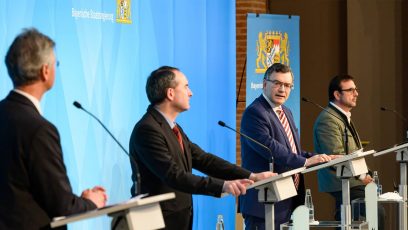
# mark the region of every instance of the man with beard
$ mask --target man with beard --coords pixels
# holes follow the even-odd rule
[[[344,138],[344,131],[347,127],[348,139],[348,153],[352,153],[362,148],[361,141],[357,131],[351,119],[351,111],[357,104],[358,90],[354,82],[354,78],[349,75],[337,75],[330,82],[328,92],[329,100],[329,104],[326,108],[327,111],[322,111],[316,120],[314,126],[314,145],[316,153],[346,154],[346,150]],[[323,192],[327,192],[335,198],[336,202],[336,211],[335,216],[336,220],[340,220],[340,207],[342,203],[342,190],[341,179],[336,176],[336,172],[334,168],[326,168],[318,171],[318,179],[319,191]],[[357,178],[353,177],[349,179],[350,185],[350,200],[352,200],[365,197],[365,185],[373,181],[369,174],[364,174]],[[384,229],[384,210],[381,206],[379,209],[379,229]],[[360,213],[354,213],[355,218],[360,215],[365,216],[365,208],[359,208],[364,212]],[[333,113],[336,117],[332,115]]]

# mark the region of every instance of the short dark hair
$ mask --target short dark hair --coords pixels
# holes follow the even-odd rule
[[[174,67],[167,66],[163,66],[153,71],[149,76],[147,80],[146,87],[146,92],[148,99],[152,105],[154,105],[162,102],[166,97],[167,89],[176,87],[177,83],[175,80],[176,75],[175,75],[174,71],[179,71],[179,69]]]
[[[39,79],[39,72],[44,64],[50,61],[50,55],[55,46],[55,42],[47,36],[41,33],[36,28],[31,28],[27,29],[24,29],[23,32],[16,37],[9,48],[5,58],[5,62],[10,77],[15,87],[31,84]]]
[[[335,91],[339,91],[341,90],[340,85],[343,82],[351,80],[355,80],[354,79],[352,76],[345,74],[341,74],[332,78],[329,84],[328,92],[329,100],[330,101],[334,101],[335,99],[334,93]]]
[[[269,67],[266,71],[264,75],[264,79],[269,79],[269,77],[274,73],[272,72],[282,73],[286,73],[290,72],[292,77],[292,80],[294,80],[293,78],[293,74],[289,66],[286,65],[281,63],[275,63]]]

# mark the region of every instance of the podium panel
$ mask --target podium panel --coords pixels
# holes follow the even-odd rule
[[[109,216],[120,218],[119,223],[115,224],[116,226],[111,225],[112,229],[117,230],[143,230],[160,229],[165,227],[164,218],[157,218],[162,216],[161,209],[159,203],[154,203],[152,204],[146,205],[138,207],[135,207],[131,209],[127,210],[123,213],[122,212],[110,214]]]
[[[285,178],[278,180],[277,180],[272,183],[267,184],[262,186],[256,187],[257,190],[259,190],[258,195],[258,200],[262,202],[268,201],[272,201],[274,202],[284,200],[297,195],[297,192],[292,179],[291,177],[285,177]],[[266,192],[267,194],[264,193]]]
[[[165,227],[160,205],[160,202],[163,201],[176,198],[174,193],[167,193],[140,199],[132,199],[126,202],[101,208],[83,213],[73,215],[66,217],[56,217],[50,224],[52,228],[63,226],[74,222],[104,215],[106,214],[114,218],[112,228],[116,229],[143,230],[159,229]],[[123,219],[119,223],[115,223],[115,218],[119,218]]]

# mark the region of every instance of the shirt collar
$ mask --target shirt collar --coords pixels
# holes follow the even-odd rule
[[[164,113],[160,111],[158,107],[154,106],[154,110],[155,108],[165,119],[169,125],[172,130],[176,125],[176,123],[169,119]]]
[[[349,123],[350,123],[351,119],[351,112],[347,112],[342,109],[334,103],[332,102],[329,103],[333,106],[346,116]]]
[[[270,101],[268,97],[263,93],[262,94],[263,96],[268,103],[271,107],[275,113],[276,114],[279,116],[277,112],[277,110],[282,110],[282,107],[274,104],[274,103]]]
[[[40,102],[38,99],[31,95],[21,90],[17,89],[13,89],[13,91],[25,97],[31,101],[34,105],[35,107],[42,116],[42,112]]]

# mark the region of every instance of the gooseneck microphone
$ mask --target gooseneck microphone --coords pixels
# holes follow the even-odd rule
[[[265,149],[272,155],[272,152],[268,147],[252,138],[245,134],[240,132],[225,124],[226,123],[222,121],[218,121],[218,124],[223,127],[225,127],[233,131],[241,136],[242,136]],[[273,157],[271,156],[269,163],[270,171],[273,171],[273,167],[274,161]]]
[[[406,118],[400,113],[395,110],[384,107],[380,107],[380,110],[383,111],[388,111],[393,113],[397,115],[397,117],[405,123],[406,126],[408,123],[407,118]],[[408,138],[408,129],[406,135],[407,140]]]
[[[326,112],[332,116],[343,122],[345,126],[344,131],[344,137],[345,152],[347,156],[349,153],[349,149],[348,145],[349,141],[348,138],[348,132],[347,125],[346,121],[335,114],[329,111],[325,108],[323,107],[319,104],[304,97],[302,97],[302,101],[309,103],[310,103],[316,106],[322,110]]]
[[[120,147],[123,151],[130,159],[135,166],[136,172],[136,183],[137,183],[135,187],[136,187],[136,195],[142,194],[141,193],[141,180],[139,170],[139,168],[136,161],[133,156],[128,153],[127,151],[121,144],[114,136],[104,124],[94,115],[90,112],[88,111],[84,108],[82,106],[79,102],[75,101],[74,100],[73,104],[75,107],[82,110],[99,122],[99,123],[104,129],[112,138]]]
[[[396,117],[398,117],[406,124],[408,123],[407,118],[406,118],[401,114],[395,110],[384,107],[379,108],[383,111],[388,111],[392,112],[398,116]]]

